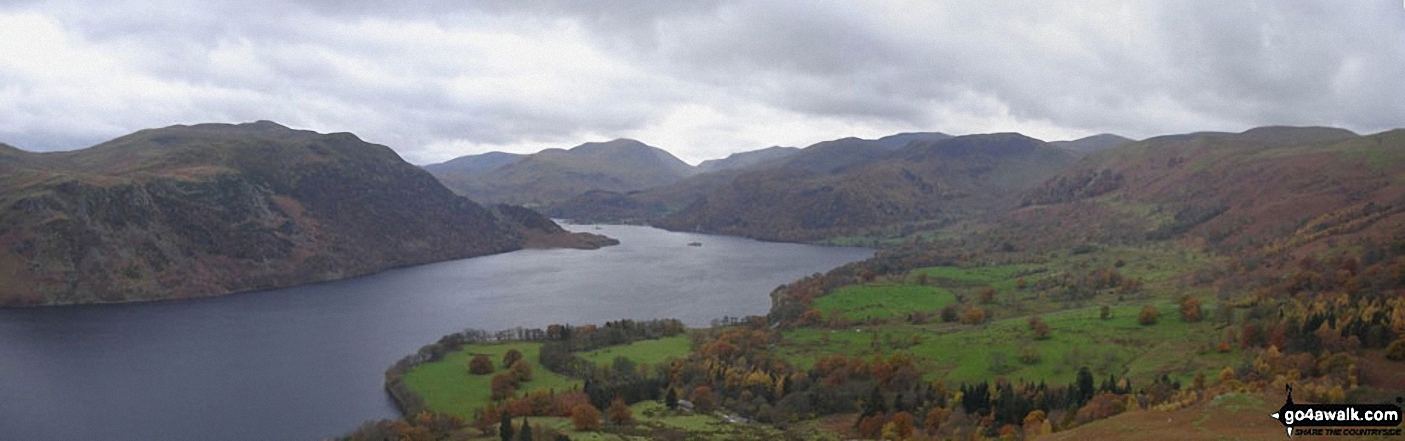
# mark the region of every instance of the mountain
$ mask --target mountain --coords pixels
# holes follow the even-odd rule
[[[506,164],[520,160],[524,155],[495,151],[476,155],[470,155],[456,158],[446,162],[427,165],[422,167],[431,173],[446,174],[467,174],[485,172]]]
[[[667,185],[638,191],[620,192],[592,190],[546,207],[544,211],[552,217],[587,223],[646,223],[684,208],[697,199],[728,184],[747,168],[737,169],[727,169],[695,175]]]
[[[886,136],[876,140],[877,144],[885,148],[894,150],[905,147],[909,144],[916,141],[937,141],[950,138],[953,136],[940,132],[911,132]]]
[[[1114,147],[1135,141],[1130,139],[1113,134],[1100,134],[1069,141],[1055,141],[1048,143],[1054,147],[1064,148],[1075,152],[1086,153],[1090,153]]]
[[[448,187],[475,200],[489,202],[502,202],[532,206],[542,206],[567,199],[590,190],[629,191],[670,184],[695,173],[694,168],[665,151],[634,140],[619,139],[607,142],[583,144],[568,150],[548,149],[490,169],[476,172],[459,172],[437,167],[428,170]]]
[[[698,171],[703,173],[750,167],[787,156],[801,150],[794,147],[786,147],[774,146],[763,149],[751,151],[734,153],[722,159],[706,160],[697,166]]]
[[[670,184],[638,191],[590,191],[553,204],[544,209],[550,216],[584,222],[624,222],[647,223],[685,208],[700,198],[729,184],[736,178],[748,171],[786,169],[830,173],[873,160],[892,153],[874,141],[855,138],[845,138],[832,141],[821,142],[802,149],[790,151],[781,156],[747,166],[697,174]]]
[[[248,124],[202,124],[139,131],[90,148],[70,152],[32,153],[6,148],[0,161],[0,280],[0,305],[74,304],[197,297],[323,281],[366,274],[390,268],[509,251],[532,245],[562,244],[593,248],[609,242],[600,236],[567,234],[540,216],[510,209],[489,210],[449,191],[427,173],[407,163],[387,147],[364,142],[350,133],[318,134],[262,121]]]
[[[780,168],[802,170],[818,173],[831,174],[856,167],[891,154],[891,150],[877,141],[851,137],[816,143],[782,159],[763,164],[763,168],[776,169]]]
[[[1363,136],[1341,129],[1317,127],[1262,127],[1239,133],[1206,132],[1157,137],[1093,153],[1022,196],[1024,208],[1012,212],[1007,221],[1019,229],[1041,231],[1035,238],[1041,241],[1092,240],[1115,243],[1188,236],[1212,249],[1227,252],[1245,248],[1284,249],[1302,246],[1328,234],[1345,239],[1363,235],[1388,237],[1405,224],[1405,129]]]
[[[653,221],[654,225],[670,229],[738,235],[767,240],[802,241],[869,233],[884,229],[941,225],[1010,205],[1014,196],[1052,176],[1073,160],[1072,154],[1023,135],[1006,133],[957,137],[925,141],[915,141],[898,150],[887,150],[875,141],[850,138],[816,144],[776,163],[742,172],[725,185],[700,198],[682,210]]]

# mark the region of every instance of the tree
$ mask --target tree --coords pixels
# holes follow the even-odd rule
[[[1386,357],[1391,360],[1398,361],[1405,361],[1405,338],[1401,338],[1391,343],[1388,347],[1386,353]]]
[[[898,412],[883,426],[882,433],[884,439],[897,440],[906,440],[913,436],[914,428],[914,416],[907,412]]]
[[[1076,378],[1076,397],[1081,405],[1091,399],[1096,391],[1092,374],[1088,367],[1084,366],[1079,369]]]
[[[1203,318],[1203,309],[1199,300],[1194,296],[1184,296],[1180,302],[1180,314],[1183,321],[1188,322],[1200,322]]]
[[[994,302],[997,291],[992,287],[987,286],[983,288],[978,292],[979,298],[980,303],[985,304],[990,304]]]
[[[962,314],[961,321],[964,324],[977,324],[985,322],[987,318],[986,311],[978,306],[973,306],[966,309],[966,311]]]
[[[1028,322],[1028,326],[1035,339],[1042,340],[1049,338],[1052,328],[1037,315],[1035,316],[1031,316]]]
[[[511,366],[511,370],[517,377],[518,381],[531,381],[533,377],[533,370],[530,364],[525,360],[516,360]]]
[[[672,410],[676,410],[678,406],[678,399],[676,391],[674,388],[670,387],[667,392],[665,398],[665,404],[668,409]]]
[[[520,429],[518,432],[518,441],[532,441],[532,430],[528,422],[528,420],[525,415]]]
[[[869,396],[863,403],[861,416],[869,416],[881,414],[885,414],[888,410],[886,402],[879,388],[875,385],[871,390]]]
[[[502,400],[512,396],[516,392],[517,380],[515,374],[504,373],[500,373],[493,376],[490,382],[491,400]]]
[[[519,350],[515,348],[510,349],[505,353],[502,361],[505,368],[511,368],[514,363],[518,361],[523,359],[523,353]]]
[[[1159,318],[1159,310],[1151,306],[1145,306],[1141,311],[1138,317],[1138,321],[1141,325],[1148,326],[1156,324]]]
[[[590,431],[599,430],[601,426],[601,418],[600,411],[588,403],[582,403],[577,405],[572,409],[571,414],[572,422],[576,430],[581,431]]]
[[[924,421],[924,429],[930,434],[935,434],[945,422],[948,416],[953,412],[949,409],[944,407],[932,406],[929,410]]]
[[[697,386],[690,395],[690,400],[693,404],[696,411],[704,413],[712,412],[716,403],[714,395],[709,386]]]
[[[1020,350],[1018,357],[1019,361],[1025,364],[1036,364],[1041,360],[1041,356],[1037,348],[1033,345],[1025,345]]]
[[[879,439],[882,435],[882,429],[887,421],[886,415],[880,414],[861,417],[858,426],[860,437],[867,439]]]
[[[504,411],[500,422],[499,433],[502,441],[511,441],[514,434],[514,429],[511,423],[511,416],[508,412]]]
[[[1049,433],[1046,429],[1048,425],[1045,411],[1037,409],[1029,412],[1022,421],[1026,439],[1033,439],[1043,435]]]
[[[486,354],[475,354],[470,360],[468,368],[470,373],[476,375],[485,375],[493,372],[494,368],[493,364]]]
[[[617,396],[610,405],[607,410],[608,417],[611,422],[615,424],[626,424],[632,422],[632,413],[622,397]]]

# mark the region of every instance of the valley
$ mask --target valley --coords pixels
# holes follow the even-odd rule
[[[1389,357],[1405,358],[1395,330],[1405,230],[1395,208],[1400,206],[1402,166],[1390,152],[1403,147],[1392,132],[1363,136],[1336,129],[1269,127],[1238,133],[1201,133],[1131,141],[1101,137],[1077,152],[1019,136],[954,137],[908,144],[892,153],[824,155],[835,160],[806,162],[806,148],[780,160],[804,166],[743,169],[726,185],[712,186],[687,207],[648,221],[667,227],[670,218],[734,198],[753,215],[778,206],[758,201],[801,201],[810,176],[834,175],[831,185],[863,185],[860,176],[903,177],[910,182],[946,180],[939,188],[979,185],[1008,191],[948,198],[930,191],[920,203],[904,203],[902,186],[873,185],[888,191],[857,198],[873,204],[928,204],[934,210],[909,217],[861,217],[852,229],[816,228],[802,235],[726,232],[775,240],[883,244],[877,256],[796,281],[773,291],[770,314],[685,331],[691,342],[685,353],[668,337],[626,337],[616,360],[602,359],[597,345],[579,348],[575,335],[543,333],[531,345],[564,345],[573,362],[547,369],[575,379],[570,384],[521,382],[521,393],[476,402],[476,412],[427,402],[415,412],[448,412],[461,420],[460,433],[492,435],[505,414],[540,425],[534,433],[559,434],[578,439],[691,436],[669,421],[691,417],[719,424],[741,417],[730,437],[933,439],[979,437],[1077,437],[1151,430],[1168,437],[1213,438],[1233,424],[1219,414],[1268,409],[1285,384],[1296,384],[1302,402],[1373,402],[1394,399]],[[603,414],[620,413],[619,396],[637,417],[576,424],[572,407],[588,405]],[[780,216],[736,221],[750,232],[805,230]],[[711,404],[704,410],[670,408],[665,393],[688,398],[704,388]],[[780,193],[748,199],[734,193],[738,187],[763,189],[768,178]],[[455,354],[500,350],[514,344],[479,343]],[[1233,431],[1256,440],[1282,436],[1278,430]],[[1157,415],[1192,420],[1191,426],[1157,424]],[[877,149],[861,140],[841,140],[842,149]],[[636,200],[662,188],[608,197]],[[832,203],[819,210],[834,216],[845,212]],[[626,349],[643,344],[660,346],[646,353]],[[939,210],[952,214],[947,221],[931,222]],[[1268,418],[1249,427],[1274,428]],[[362,434],[391,429],[367,425]],[[1023,163],[1048,167],[1036,173]],[[787,205],[778,212],[805,212]]]

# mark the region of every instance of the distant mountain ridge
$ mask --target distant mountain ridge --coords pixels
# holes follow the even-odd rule
[[[698,171],[702,173],[749,167],[791,155],[801,149],[794,147],[786,147],[775,146],[757,150],[733,153],[725,158],[702,161],[697,167]]]
[[[1022,189],[1039,183],[1073,160],[1072,155],[1036,139],[1017,134],[987,134],[914,141],[897,150],[889,150],[874,141],[849,138],[816,144],[779,162],[744,171],[727,184],[699,198],[684,209],[652,221],[654,225],[669,229],[738,235],[768,240],[811,241],[830,237],[867,234],[882,228],[926,225],[937,226],[1003,207]]]
[[[455,161],[424,167],[448,187],[475,200],[489,202],[501,202],[532,206],[541,206],[564,200],[591,190],[629,191],[669,184],[695,173],[693,167],[663,150],[630,139],[618,139],[613,141],[583,144],[567,150],[549,149],[499,164],[495,167],[466,172],[450,165]],[[483,157],[471,162],[483,164]]]
[[[1118,135],[1105,133],[1067,141],[1054,141],[1049,143],[1050,145],[1071,150],[1076,152],[1089,153],[1099,151],[1135,141]]]
[[[610,243],[603,236],[567,234],[536,213],[513,211],[508,216],[452,194],[427,173],[407,163],[387,147],[368,143],[349,133],[318,134],[262,121],[248,124],[205,124],[144,130],[78,151],[43,153],[3,150],[0,162],[0,280],[0,306],[93,303],[195,297],[278,287],[366,274],[393,267],[503,252],[536,245],[562,245],[589,248]]]
[[[506,164],[522,159],[525,155],[495,151],[476,155],[463,156],[441,163],[427,165],[422,168],[433,173],[474,173],[485,172]]]

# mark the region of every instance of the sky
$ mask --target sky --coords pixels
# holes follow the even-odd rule
[[[1134,138],[1198,131],[1240,131],[1261,125],[1329,125],[1368,134],[1405,126],[1405,4],[1400,0],[1366,1],[842,1],[368,1],[28,1],[0,0],[0,141],[35,152],[82,148],[141,129],[181,124],[272,120],[294,128],[355,133],[365,140],[390,146],[408,161],[421,165],[494,150],[523,153],[627,136],[670,151],[690,163],[774,145],[799,146],[850,136],[870,138],[914,130],[964,134],[1014,131],[1050,141],[1110,132]]]

